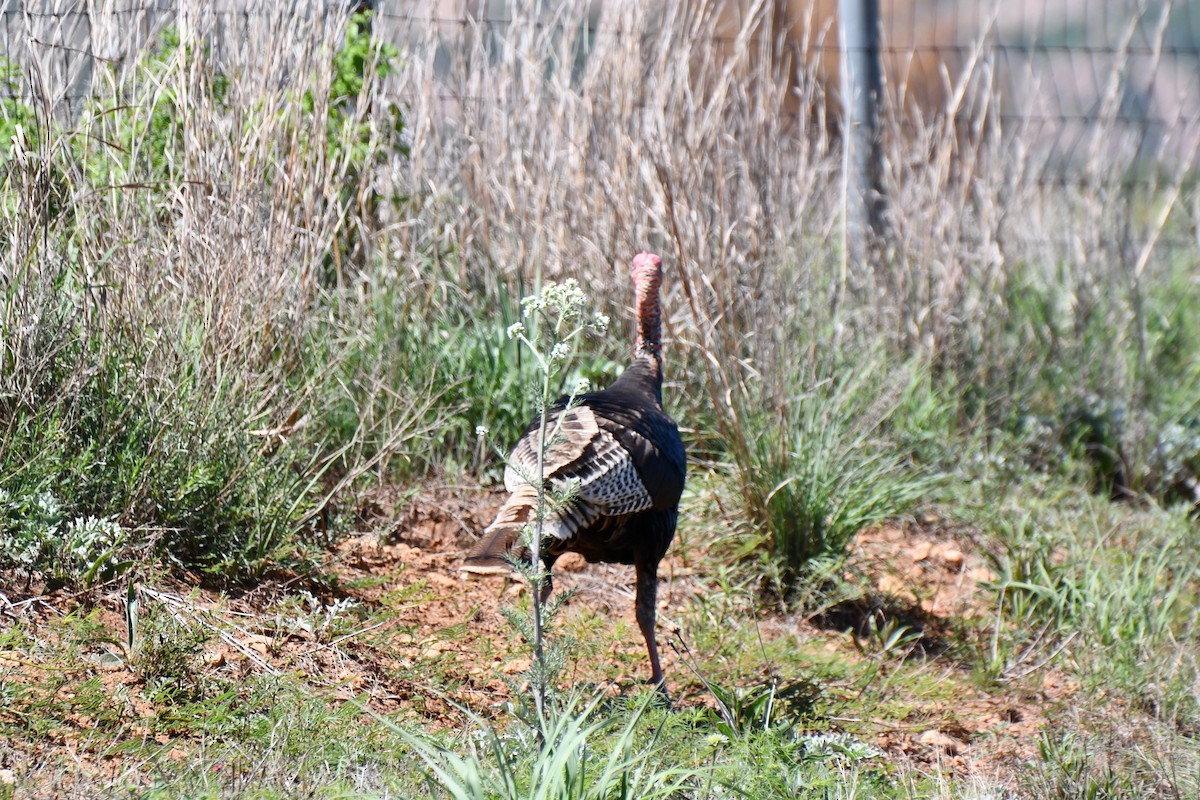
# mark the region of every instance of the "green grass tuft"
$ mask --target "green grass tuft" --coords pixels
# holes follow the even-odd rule
[[[750,464],[742,469],[743,492],[748,496],[753,515],[763,523],[772,555],[783,566],[785,581],[791,582],[814,570],[814,562],[840,562],[852,537],[862,528],[902,514],[930,492],[936,484],[933,476],[908,458],[889,438],[887,426],[901,404],[889,389],[883,368],[861,365],[818,380],[771,416],[752,419]]]

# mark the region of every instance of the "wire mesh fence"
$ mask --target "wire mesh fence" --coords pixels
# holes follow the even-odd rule
[[[1130,180],[1141,180],[1157,171],[1190,167],[1200,151],[1200,0],[1065,0],[1051,4],[1036,0],[882,0],[880,22],[888,100],[902,113],[932,118],[961,106],[963,90],[978,89],[978,75],[986,73],[985,90],[995,101],[987,124],[1002,131],[1019,129],[1025,143],[1038,151],[1042,181],[1075,180],[1078,166],[1101,150],[1116,163],[1128,165]],[[97,62],[126,63],[169,25],[178,24],[179,5],[159,0],[0,0],[0,55],[15,67],[0,84],[0,96],[33,100],[60,118],[72,118],[89,96]],[[692,1],[691,6],[707,8],[707,34],[719,45],[714,52],[750,47],[770,54],[796,79],[820,82],[829,101],[828,117],[837,123],[838,48],[836,0],[776,0],[765,13],[754,0]],[[461,53],[468,37],[503,38],[518,10],[511,0],[376,0],[373,35],[409,54],[433,50],[447,111],[475,100],[461,92],[468,71],[488,68]],[[245,33],[274,12],[274,4],[260,0],[221,0],[207,5],[200,21],[219,63],[245,46]],[[610,40],[644,35],[645,26],[627,27],[606,11],[619,1],[589,3],[573,56],[584,62],[588,49]],[[768,22],[746,33],[739,22],[756,10]],[[334,7],[339,0],[315,0],[312,14]],[[642,2],[640,13],[652,15],[666,3]],[[540,12],[554,25],[554,4],[544,3]],[[784,97],[780,113],[792,111]]]

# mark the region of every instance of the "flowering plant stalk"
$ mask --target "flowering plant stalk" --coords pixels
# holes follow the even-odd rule
[[[530,557],[529,564],[515,565],[529,582],[532,592],[531,628],[528,636],[533,648],[530,682],[539,731],[543,729],[546,718],[546,701],[553,669],[548,662],[545,644],[546,599],[542,593],[549,577],[542,565],[543,530],[547,514],[572,502],[578,489],[577,483],[548,487],[545,474],[545,462],[547,450],[558,442],[565,415],[557,412],[575,407],[589,389],[586,379],[578,380],[560,408],[552,406],[552,391],[560,384],[577,340],[587,332],[600,334],[607,330],[609,319],[604,314],[584,315],[586,298],[574,278],[561,283],[547,282],[537,294],[521,299],[523,322],[514,323],[507,330],[508,337],[521,343],[532,355],[539,370],[540,384],[535,395],[538,428],[536,469],[529,475],[510,462],[521,478],[537,490],[537,506],[533,521],[525,526],[523,534]]]

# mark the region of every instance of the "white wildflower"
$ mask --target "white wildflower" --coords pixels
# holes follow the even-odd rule
[[[591,329],[598,334],[603,334],[608,330],[610,323],[609,315],[598,313],[595,316],[591,325]]]
[[[579,377],[576,382],[573,392],[574,395],[580,395],[585,394],[591,390],[591,385],[589,380],[585,377]]]
[[[488,435],[489,431],[488,426],[484,425],[476,425],[475,432],[478,437],[484,437]]]
[[[564,319],[577,316],[585,302],[584,295],[577,282],[573,279],[568,279],[560,284],[550,283],[545,286],[543,294],[546,305],[557,310]]]
[[[568,503],[577,498],[581,487],[581,480],[577,477],[573,477],[565,481],[559,483],[555,486],[557,497],[554,499],[559,503]]]
[[[524,334],[526,330],[523,323],[517,322],[508,327],[506,332],[508,340],[515,339]]]
[[[523,309],[523,316],[530,317],[540,310],[544,307],[543,298],[537,295],[533,295],[522,298],[521,302]]]
[[[570,346],[565,342],[557,342],[554,346],[550,353],[549,360],[552,364],[563,361],[570,355]]]

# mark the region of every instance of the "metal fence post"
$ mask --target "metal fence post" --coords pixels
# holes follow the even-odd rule
[[[850,262],[861,267],[877,260],[873,256],[881,247],[886,231],[886,201],[883,184],[883,164],[879,125],[879,106],[882,96],[882,73],[879,0],[839,0],[839,28],[841,44],[841,84],[843,115],[843,164],[846,198],[846,240]]]

